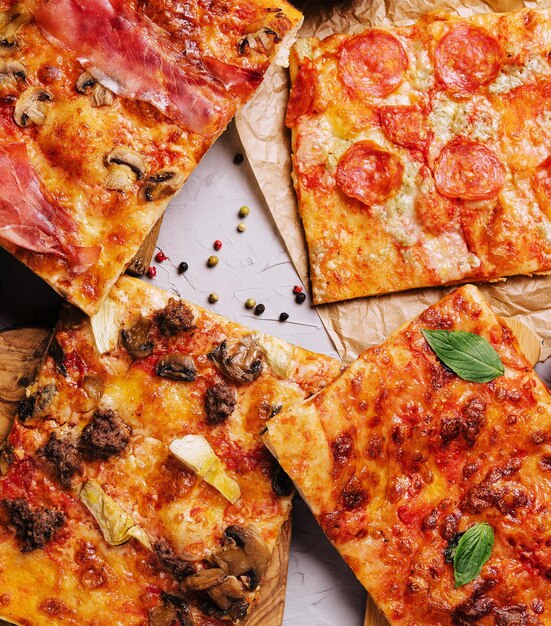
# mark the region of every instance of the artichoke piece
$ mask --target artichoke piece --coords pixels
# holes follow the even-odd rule
[[[233,504],[240,498],[240,488],[238,483],[227,474],[222,463],[206,439],[201,435],[188,435],[182,438],[176,439],[170,444],[170,450],[174,456],[206,482],[214,487]]]
[[[295,351],[295,347],[275,337],[260,333],[256,333],[252,336],[259,349],[265,357],[267,364],[276,376],[282,378],[288,378],[290,375]]]
[[[109,352],[117,348],[120,324],[118,317],[118,308],[116,303],[110,298],[106,298],[100,307],[97,313],[90,318],[92,331],[98,351],[102,354]]]
[[[114,500],[108,496],[97,482],[90,480],[82,485],[79,496],[81,500],[96,520],[106,541],[111,545],[116,546],[123,544],[134,538],[151,551],[151,543],[145,531],[135,523],[134,519]]]

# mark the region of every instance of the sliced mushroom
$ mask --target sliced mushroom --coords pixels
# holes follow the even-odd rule
[[[259,28],[254,24],[249,27],[248,32],[238,43],[238,51],[240,55],[244,55],[249,48],[256,52],[266,54],[271,54],[278,43],[280,43],[281,39],[280,35],[272,29],[265,27]]]
[[[19,4],[15,4],[10,10],[0,14],[0,56],[4,56],[11,53],[16,48],[16,41],[15,36],[20,27],[30,22],[32,18],[30,11]]]
[[[251,383],[259,377],[263,370],[262,353],[254,339],[251,335],[242,338],[225,340],[208,355],[214,361],[226,378],[235,383]]]
[[[124,191],[130,189],[135,182],[142,179],[146,172],[147,168],[146,164],[142,157],[137,153],[129,148],[122,146],[113,149],[105,158],[106,165],[109,172],[105,184],[106,188],[112,190]]]
[[[6,61],[0,59],[0,84],[11,83],[16,83],[18,79],[25,82],[27,75],[25,66],[19,62],[10,60]]]
[[[228,576],[222,583],[209,589],[208,594],[215,604],[223,610],[231,619],[236,620],[243,619],[246,615],[248,610],[249,604],[245,597],[243,588],[235,576]]]
[[[76,83],[76,88],[79,93],[84,94],[89,94],[91,103],[93,107],[111,106],[115,99],[115,94],[96,80],[89,72],[85,71],[79,77]]]
[[[161,358],[157,363],[155,372],[158,376],[178,381],[191,382],[195,380],[197,376],[197,370],[193,359],[189,356],[178,353],[172,353]]]
[[[162,592],[161,597],[163,605],[150,609],[149,614],[149,626],[172,626],[177,623],[180,626],[194,626],[194,622],[192,612],[186,599],[175,595]]]
[[[243,576],[247,579],[243,582],[247,588],[254,589],[266,571],[270,557],[270,553],[265,543],[253,529],[240,526],[230,526],[226,529],[224,546],[213,555],[213,561],[230,575],[237,577]]]
[[[15,123],[21,127],[26,127],[32,124],[38,125],[42,125],[45,121],[48,109],[48,104],[53,101],[53,96],[39,87],[30,87],[23,92],[19,97],[15,106],[14,117]]]
[[[226,574],[222,568],[206,568],[184,579],[182,583],[186,589],[197,591],[202,591],[221,584],[226,576]]]
[[[13,460],[14,456],[13,451],[13,447],[6,441],[0,444],[0,476],[4,476],[8,471],[9,467]]]
[[[122,344],[129,354],[135,359],[145,358],[153,352],[154,343],[150,337],[150,333],[153,323],[149,318],[140,317],[130,329],[122,329],[120,335]]]
[[[105,383],[103,379],[99,376],[93,374],[91,375],[86,375],[83,380],[82,387],[86,397],[80,404],[79,408],[82,413],[95,409],[98,405],[104,391]]]
[[[146,181],[144,187],[144,196],[147,201],[157,201],[167,197],[171,196],[181,189],[184,183],[184,176],[175,170],[166,170],[162,170],[151,176]]]
[[[32,418],[37,418],[46,417],[48,414],[48,409],[57,391],[55,384],[49,384],[41,388],[31,395],[26,397],[19,402],[17,412],[18,417],[22,421]]]
[[[155,607],[149,610],[149,626],[173,626],[173,624],[178,623],[178,612],[176,608],[172,606],[160,605],[162,606]]]

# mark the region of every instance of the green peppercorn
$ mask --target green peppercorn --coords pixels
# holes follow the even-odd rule
[[[243,233],[246,229],[246,225],[243,223],[239,223],[237,227],[237,231],[241,233]]]
[[[215,293],[214,292],[209,294],[208,299],[209,303],[213,304],[219,301],[219,296]]]
[[[253,298],[248,298],[245,303],[245,307],[248,309],[253,309],[256,305],[256,300]]]
[[[209,257],[207,261],[207,265],[208,267],[212,267],[216,266],[219,262],[219,258],[217,256],[213,255]]]
[[[249,215],[250,211],[249,207],[247,206],[242,206],[239,211],[239,217],[243,218]]]

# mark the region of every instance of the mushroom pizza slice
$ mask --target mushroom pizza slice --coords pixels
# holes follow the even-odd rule
[[[283,1],[275,8],[269,0],[222,1],[215,12],[199,0],[138,2],[125,0],[41,0],[31,3],[4,0],[0,6],[0,243],[65,297],[90,315],[94,313],[168,204],[240,106],[252,96],[279,47],[299,22],[300,14]]]
[[[91,319],[68,305],[55,332],[37,379],[29,388],[4,451],[1,482],[0,565],[1,615],[18,623],[24,614],[33,626],[61,622],[63,613],[46,615],[39,607],[50,597],[80,624],[89,624],[89,612],[79,598],[90,590],[80,578],[60,586],[58,582],[67,561],[75,559],[75,549],[64,550],[67,522],[76,534],[80,523],[95,539],[82,538],[91,569],[108,553],[110,574],[95,589],[94,625],[112,623],[110,596],[120,584],[124,570],[132,579],[129,595],[141,585],[142,593],[128,617],[119,616],[119,624],[173,624],[219,624],[218,620],[241,620],[254,610],[255,600],[282,525],[289,516],[293,489],[289,480],[261,442],[260,434],[270,417],[319,391],[339,375],[340,363],[328,357],[314,354],[269,336],[245,328],[134,279],[121,277],[97,314]],[[31,567],[32,601],[38,608],[29,618],[18,577],[28,558],[47,564],[48,578],[39,585]],[[35,498],[25,499],[24,481],[49,485]],[[51,536],[42,539],[44,515],[51,516]],[[72,565],[64,576],[74,576]]]
[[[268,424],[264,439],[311,508],[318,522],[393,626],[429,625],[450,626],[520,624],[542,626],[550,623],[551,597],[548,563],[551,556],[550,534],[551,396],[522,353],[509,328],[495,316],[474,286],[467,286],[457,290],[391,335],[386,342],[363,353],[338,379],[314,397],[275,416]]]

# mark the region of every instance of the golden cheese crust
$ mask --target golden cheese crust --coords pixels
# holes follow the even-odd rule
[[[548,581],[551,483],[549,479],[551,396],[522,354],[509,329],[492,312],[475,287],[465,285],[390,336],[386,342],[363,353],[338,380],[306,402],[271,419],[264,440],[295,483],[327,535],[393,625],[411,626],[421,624],[440,626],[548,624],[551,607],[551,591]],[[497,350],[506,373],[489,383],[466,382],[444,367],[421,334],[421,329],[461,330],[480,334]],[[488,522],[494,529],[495,541],[491,556],[475,580],[455,589],[453,566],[446,561],[445,550],[464,530],[479,522]]]
[[[485,14],[463,19],[449,13],[430,13],[412,26],[390,30],[371,29],[354,36],[334,35],[324,39],[299,39],[291,54],[292,87],[286,121],[293,132],[294,181],[309,252],[312,287],[316,304],[427,286],[491,279],[518,274],[545,273],[551,271],[551,166],[550,159],[551,68],[549,64],[551,16],[550,10],[528,10],[507,14]]]
[[[23,498],[32,505],[63,511],[67,523],[47,546],[22,555],[20,538],[13,538],[13,522],[5,517],[0,525],[0,616],[20,624],[35,626],[62,622],[65,614],[73,616],[78,626],[111,624],[116,613],[121,625],[148,624],[148,612],[162,604],[162,593],[182,594],[178,570],[157,557],[159,540],[195,570],[213,559],[230,527],[251,528],[271,554],[291,507],[292,489],[258,435],[271,415],[319,391],[339,374],[341,364],[328,357],[313,354],[260,333],[254,333],[199,307],[182,302],[139,280],[121,277],[98,314],[110,310],[103,323],[121,339],[102,355],[96,347],[97,335],[89,319],[71,306],[62,317],[36,381],[29,389],[9,438],[7,474],[0,481],[0,502]],[[81,487],[93,480],[145,531],[154,549],[149,551],[133,540],[120,547],[110,547],[99,535],[96,523],[78,499]],[[170,453],[168,444],[187,435],[203,435],[221,461],[227,475],[239,484],[240,498],[233,504]],[[211,618],[204,615],[205,594],[188,598],[196,626],[218,624],[217,611],[210,606]],[[115,574],[90,582],[75,571],[95,565]],[[64,609],[56,616],[43,608],[51,597]],[[247,601],[254,604],[256,582],[246,594]],[[79,546],[90,556],[83,564],[78,560]],[[220,346],[227,351],[226,359],[219,360]],[[123,611],[125,603],[132,604],[132,611]]]
[[[61,228],[61,234],[83,247],[101,247],[97,260],[83,272],[76,272],[72,259],[26,249],[16,240],[0,237],[0,244],[44,279],[62,295],[88,313],[92,314],[130,261],[174,194],[179,189],[235,111],[252,95],[285,35],[298,23],[300,14],[284,2],[276,12],[267,0],[217,1],[205,8],[204,3],[193,0],[182,3],[160,0],[149,2],[124,1],[122,5],[139,17],[147,18],[167,36],[175,54],[185,55],[185,45],[201,58],[206,56],[255,78],[252,82],[243,81],[238,89],[230,86],[217,103],[224,108],[219,117],[226,122],[212,133],[203,134],[184,129],[148,102],[111,94],[106,102],[95,102],[95,87],[86,84],[76,87],[84,71],[75,53],[47,39],[26,8],[12,0],[0,0],[0,42],[8,32],[7,46],[0,45],[0,138],[3,144],[24,144],[45,196],[58,210],[65,211],[75,224],[75,230],[68,233]],[[120,190],[106,183],[111,169],[106,160],[114,148],[128,150],[142,160],[142,172]],[[45,118],[37,123],[27,120],[27,127],[22,127],[15,122],[17,103],[30,88],[43,90],[50,99],[40,105]],[[147,188],[152,178],[168,171],[173,175],[173,187],[158,188],[148,197]],[[25,72],[18,75],[5,74],[7,62],[22,64]],[[26,14],[25,22],[13,34],[14,15]],[[255,46],[256,38],[266,31],[272,33]],[[45,0],[35,4],[33,11],[48,4]],[[10,226],[1,214],[0,227]],[[140,50],[132,51],[139,61]]]

